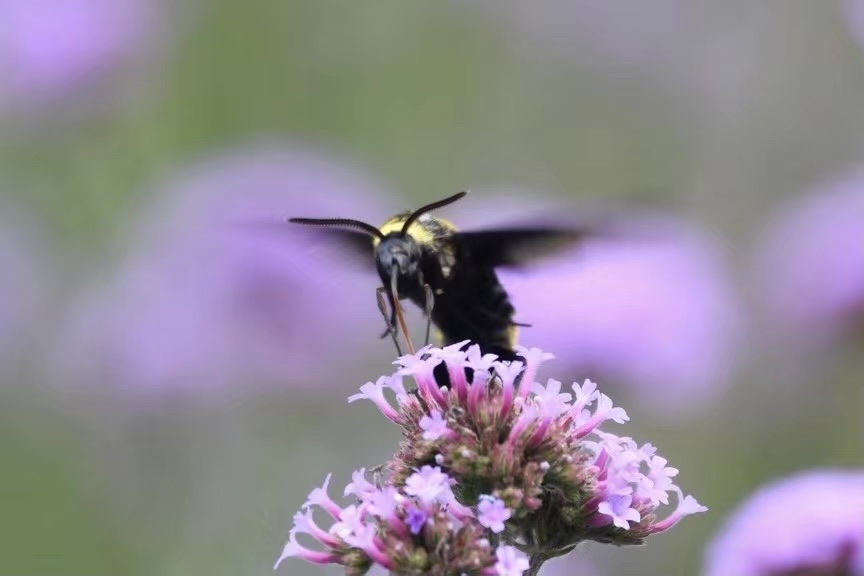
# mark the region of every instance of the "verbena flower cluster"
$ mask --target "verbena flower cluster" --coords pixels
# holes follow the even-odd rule
[[[343,507],[327,495],[328,482],[312,492],[295,521],[290,538],[276,567],[287,557],[297,557],[315,563],[343,564],[348,575],[362,575],[375,563],[397,575],[429,574],[512,575],[535,574],[546,560],[566,554],[582,542],[590,540],[619,545],[642,544],[647,536],[666,531],[687,515],[707,510],[673,483],[678,473],[653,447],[599,429],[607,420],[622,424],[630,418],[590,381],[570,386],[572,392],[562,391],[562,383],[551,379],[544,385],[535,381],[539,366],[553,356],[536,348],[518,350],[522,361],[503,362],[466,341],[443,348],[428,347],[397,359],[397,372],[366,384],[348,400],[371,399],[388,419],[402,427],[404,438],[395,456],[370,481],[362,468],[343,492],[352,501]],[[313,508],[323,509],[334,521],[326,530],[313,519]],[[677,494],[677,507],[661,519],[657,508],[670,503],[669,493]],[[299,534],[308,535],[315,548],[299,543]],[[417,388],[409,391],[404,378],[410,377]]]

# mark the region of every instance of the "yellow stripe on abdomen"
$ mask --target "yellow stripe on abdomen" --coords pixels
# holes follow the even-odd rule
[[[518,343],[519,327],[514,325],[508,328],[508,342],[511,349],[515,349]]]

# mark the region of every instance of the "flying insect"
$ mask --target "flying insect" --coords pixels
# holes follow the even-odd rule
[[[514,267],[527,263],[541,253],[579,241],[587,235],[587,230],[533,226],[471,231],[461,231],[448,221],[430,214],[463,198],[467,190],[414,210],[398,214],[388,220],[379,228],[362,221],[344,218],[315,219],[311,218],[289,218],[290,223],[329,228],[339,233],[343,242],[373,257],[382,285],[378,290],[378,303],[388,325],[383,336],[391,335],[398,352],[402,353],[397,334],[400,327],[410,353],[414,352],[399,302],[406,298],[420,307],[427,315],[426,340],[428,344],[430,322],[438,328],[446,345],[468,340],[479,345],[483,353],[492,353],[504,360],[514,360],[519,327],[527,325],[514,322],[515,309],[496,273],[496,267]]]

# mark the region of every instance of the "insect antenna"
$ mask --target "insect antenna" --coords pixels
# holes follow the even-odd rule
[[[448,205],[462,198],[469,193],[465,190],[451,196],[424,206],[414,211],[405,221],[401,230],[401,234],[406,234],[411,225],[422,215],[429,212]]]
[[[335,228],[343,229],[367,234],[380,239],[384,239],[384,234],[376,227],[367,223],[358,220],[342,218],[319,219],[311,218],[290,218],[288,222],[311,226]]]

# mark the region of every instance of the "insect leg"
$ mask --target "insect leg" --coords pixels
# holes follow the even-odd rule
[[[379,338],[381,339],[385,338],[392,333],[395,328],[397,319],[395,308],[392,304],[392,299],[384,286],[377,289],[378,294],[379,308],[385,320],[386,327]],[[386,293],[389,301],[390,313],[387,312],[387,300],[384,299],[383,293]]]
[[[407,347],[410,354],[415,354],[416,351],[407,328],[407,326],[402,308],[398,298],[398,288],[397,284],[398,272],[399,272],[398,267],[394,266],[393,265],[391,275],[391,290],[390,294],[392,303],[401,329],[406,342]]]
[[[423,287],[424,295],[424,311],[426,318],[426,325],[424,346],[429,345],[432,320],[431,317],[434,306],[434,294],[429,284],[425,282],[421,271],[418,275],[419,284]]]
[[[399,345],[398,334],[392,321],[391,323],[391,316],[388,312],[387,307],[387,302],[385,298],[385,295],[387,291],[385,287],[380,287],[376,289],[376,298],[379,309],[387,325],[387,329],[382,336],[382,338],[390,334],[395,347],[399,356],[403,355],[400,344]]]
[[[432,289],[429,284],[423,284],[424,294],[425,313],[427,317],[424,346],[429,345],[432,320],[432,313],[434,306],[434,294]]]

